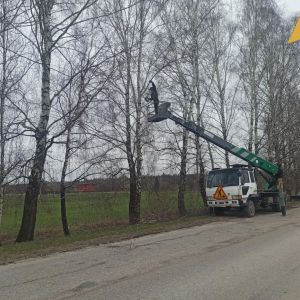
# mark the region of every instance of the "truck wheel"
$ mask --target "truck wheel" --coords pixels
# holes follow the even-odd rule
[[[220,207],[215,207],[214,210],[214,212],[216,216],[220,216],[224,215],[224,209]]]
[[[253,201],[248,199],[247,204],[243,209],[243,213],[245,217],[254,217],[255,215],[255,206]]]

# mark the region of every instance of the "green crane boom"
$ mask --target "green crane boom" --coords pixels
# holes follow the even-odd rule
[[[163,120],[168,119],[173,120],[177,124],[183,127],[189,131],[202,138],[223,149],[245,161],[252,166],[262,170],[274,178],[278,178],[282,175],[281,168],[276,164],[271,163],[257,155],[243,148],[238,147],[228,142],[209,131],[198,125],[190,121],[186,121],[183,119],[172,114],[168,109],[170,107],[170,103],[166,102],[159,106],[158,114],[155,115],[148,118],[148,122],[159,122]]]

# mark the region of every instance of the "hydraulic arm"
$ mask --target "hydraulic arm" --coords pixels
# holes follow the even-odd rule
[[[238,157],[247,162],[254,167],[258,168],[262,170],[270,175],[274,177],[279,177],[281,172],[278,165],[273,164],[262,158],[250,152],[243,148],[238,147],[228,142],[212,133],[200,126],[190,121],[186,121],[183,119],[172,114],[168,109],[170,107],[170,103],[164,103],[160,105],[158,114],[148,118],[148,122],[157,122],[162,120],[167,119],[173,120],[176,124],[180,125],[188,130],[210,142],[219,147]]]

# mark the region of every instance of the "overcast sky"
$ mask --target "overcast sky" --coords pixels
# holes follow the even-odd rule
[[[286,14],[287,15],[292,15],[298,13],[300,17],[300,0],[279,0],[279,5],[281,8]]]

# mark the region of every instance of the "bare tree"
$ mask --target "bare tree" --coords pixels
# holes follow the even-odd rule
[[[61,216],[64,234],[69,236],[70,232],[68,226],[66,208],[66,186],[65,181],[68,174],[67,170],[71,156],[78,152],[83,148],[88,152],[87,144],[90,143],[93,137],[86,132],[87,127],[83,119],[91,105],[96,102],[101,102],[98,95],[103,91],[113,72],[114,66],[107,54],[109,52],[105,45],[105,41],[100,45],[95,44],[96,38],[92,37],[95,33],[93,24],[92,23],[90,35],[82,37],[80,48],[77,41],[75,44],[78,45],[74,48],[77,52],[81,48],[81,54],[76,55],[80,60],[80,74],[76,80],[62,96],[59,100],[62,116],[64,122],[62,131],[65,131],[65,153],[61,175],[60,186],[61,210]],[[99,160],[107,156],[107,150],[102,153],[95,155],[85,161],[88,167],[81,171],[79,176],[74,179],[73,182],[78,180],[91,174],[91,169],[96,163],[99,168]],[[75,168],[80,169],[81,162],[79,161]],[[100,169],[96,174],[102,174]],[[88,146],[90,151],[92,146]],[[96,34],[99,35],[99,30]]]
[[[198,123],[201,122],[202,111],[205,105],[205,101],[201,102],[201,98],[203,87],[203,76],[201,76],[203,56],[200,56],[207,38],[208,30],[208,24],[207,20],[212,12],[218,4],[219,1],[175,1],[166,8],[164,16],[165,25],[170,45],[170,67],[164,72],[170,80],[172,87],[171,89],[172,99],[178,99],[177,105],[182,111],[184,120],[192,120],[195,105],[197,109],[197,114],[196,118]],[[185,215],[186,211],[184,198],[186,186],[186,178],[188,161],[189,145],[189,135],[187,130],[183,130],[181,134],[181,140],[177,139],[179,147],[180,158],[178,190],[178,209],[179,215]],[[202,191],[203,197],[205,197],[204,188],[204,168],[199,139],[196,139],[196,151],[197,169],[200,165]]]
[[[28,7],[24,7],[29,17],[29,24],[32,30],[32,36],[28,38],[31,43],[36,50],[39,56],[42,71],[41,84],[41,99],[39,121],[35,129],[35,138],[36,146],[32,164],[31,172],[25,196],[23,216],[21,226],[16,241],[21,242],[33,240],[36,220],[38,196],[40,192],[41,182],[47,151],[49,147],[47,147],[48,125],[51,107],[53,102],[50,85],[51,79],[51,63],[52,53],[60,47],[59,43],[63,40],[64,46],[68,39],[68,33],[74,24],[83,21],[82,15],[95,1],[88,0],[81,6],[74,4],[71,10],[64,9],[71,6],[71,2],[56,3],[55,0],[39,1],[41,0],[31,0]],[[59,91],[53,95],[55,99],[61,91]],[[67,16],[63,15],[66,11],[70,12]]]
[[[22,37],[18,34],[14,28],[16,24],[20,11],[21,1],[12,1],[2,0],[0,4],[0,48],[1,58],[0,99],[0,225],[3,212],[3,204],[4,188],[5,184],[14,181],[20,174],[18,171],[13,174],[23,161],[23,156],[18,146],[19,137],[21,134],[20,129],[20,125],[24,120],[24,116],[17,111],[12,103],[21,93],[20,83],[27,72],[28,64],[21,59],[21,55],[25,47]]]
[[[269,159],[277,163],[281,164],[286,174],[290,175],[285,177],[289,180],[291,188],[293,180],[291,174],[294,174],[297,158],[294,156],[299,148],[298,136],[299,118],[299,112],[297,109],[299,106],[299,93],[297,87],[299,80],[299,59],[297,54],[299,51],[299,46],[289,46],[286,42],[286,36],[288,35],[291,25],[281,18],[276,8],[268,9],[268,19],[270,24],[276,24],[276,28],[270,28],[267,37],[263,44],[262,56],[265,66],[265,75],[262,82],[261,89],[263,100],[263,122],[262,126],[264,131],[263,142],[263,146]]]
[[[211,33],[207,45],[208,56],[207,65],[207,69],[212,71],[207,72],[211,79],[211,83],[207,89],[208,96],[212,107],[212,113],[210,114],[210,118],[215,121],[216,125],[212,124],[210,125],[218,130],[225,141],[229,141],[229,132],[235,117],[236,109],[236,97],[238,89],[239,81],[234,71],[235,69],[236,54],[234,51],[234,38],[236,34],[236,26],[228,21],[222,13],[224,11],[224,7],[220,8],[210,20],[211,26]],[[228,168],[230,164],[228,151],[225,151],[225,163]]]
[[[108,37],[111,42],[111,49],[112,53],[120,52],[116,59],[116,76],[110,81],[111,88],[107,96],[110,102],[104,112],[105,116],[101,115],[105,122],[106,127],[111,127],[107,131],[95,128],[95,133],[103,140],[109,141],[115,146],[121,157],[125,155],[130,179],[129,220],[130,224],[140,223],[141,180],[142,172],[143,150],[143,146],[146,142],[145,137],[147,133],[147,125],[144,118],[145,106],[143,101],[148,91],[148,82],[158,71],[156,63],[160,57],[151,57],[151,53],[156,50],[149,46],[153,43],[150,39],[153,35],[152,31],[155,30],[154,23],[160,1],[148,1],[142,0],[137,3],[134,1],[128,1],[126,7],[124,1],[118,0],[106,2],[107,11],[115,11],[116,13],[108,17],[109,27],[102,29],[113,33],[113,38]],[[145,50],[148,44],[150,50]]]
[[[248,138],[248,150],[257,153],[259,152],[260,142],[259,123],[261,119],[262,103],[260,89],[265,70],[262,60],[262,47],[271,23],[269,23],[268,12],[272,7],[277,6],[273,0],[262,1],[256,0],[244,0],[242,9],[241,30],[243,37],[243,45],[241,45],[241,57],[240,74],[247,102],[240,107],[245,111],[245,115],[248,120],[249,131]]]

